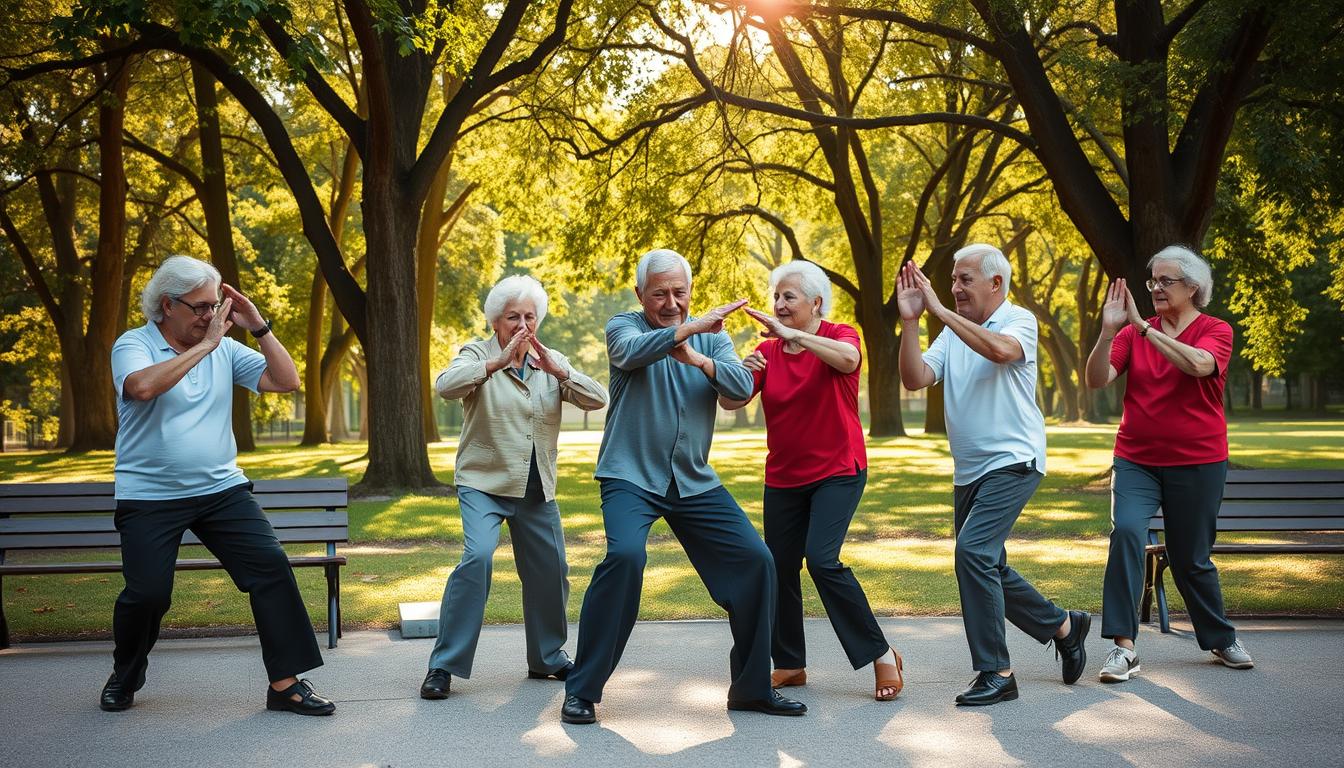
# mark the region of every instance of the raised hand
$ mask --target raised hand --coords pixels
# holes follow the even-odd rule
[[[1128,305],[1132,300],[1126,287],[1124,278],[1120,278],[1112,282],[1107,291],[1106,299],[1102,308],[1101,321],[1103,330],[1108,334],[1113,336],[1128,321]]]
[[[743,359],[742,363],[744,367],[753,372],[757,372],[764,371],[766,367],[766,360],[762,354],[758,351],[754,351]]]
[[[668,356],[680,363],[694,367],[699,367],[702,360],[703,356],[695,350],[691,348],[688,342],[683,342],[676,345],[669,351]]]
[[[233,298],[225,298],[220,308],[214,315],[207,329],[203,341],[214,347],[218,346],[222,339],[234,325],[230,317],[233,307]]]
[[[747,304],[747,299],[740,299],[733,302],[714,308],[694,321],[696,333],[717,333],[723,329],[724,318]]]
[[[265,321],[256,307],[249,299],[238,290],[227,284],[222,284],[221,288],[225,298],[232,301],[232,313],[231,322],[250,331],[258,331],[265,325]],[[219,314],[228,315],[230,311],[221,306]]]
[[[551,354],[550,350],[534,335],[531,335],[530,343],[539,369],[553,376],[562,381],[568,377],[568,373]]]
[[[521,357],[526,346],[531,340],[531,334],[528,330],[524,329],[517,332],[503,348],[500,355],[495,359],[490,367],[494,370],[501,370],[512,365]]]
[[[765,327],[760,335],[766,338],[777,338],[787,342],[798,338],[801,332],[785,325],[775,316],[747,307],[742,310]]]
[[[912,260],[903,265],[898,276],[898,282],[897,301],[899,314],[903,320],[918,320],[926,308],[926,304],[923,291],[915,279],[914,274],[924,277],[921,271],[915,266]]]

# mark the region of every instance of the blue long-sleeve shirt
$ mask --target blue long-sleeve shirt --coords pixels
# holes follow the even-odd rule
[[[712,441],[718,395],[741,401],[751,398],[754,379],[737,356],[727,333],[692,335],[687,341],[692,348],[715,361],[714,381],[697,368],[673,360],[667,355],[675,345],[676,327],[652,328],[641,311],[617,314],[605,326],[610,366],[610,404],[594,477],[601,479],[622,479],[659,496],[667,493],[674,478],[680,497],[698,495],[722,485],[707,460]]]

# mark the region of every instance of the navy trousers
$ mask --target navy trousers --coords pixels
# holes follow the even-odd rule
[[[776,576],[770,552],[735,500],[722,486],[694,496],[681,498],[674,483],[665,496],[652,493],[624,480],[601,479],[602,510],[607,541],[606,556],[596,569],[582,604],[574,669],[566,680],[566,693],[594,702],[601,701],[603,688],[619,662],[638,614],[649,529],[658,518],[665,518],[715,602],[727,612],[734,644],[729,656],[730,678],[729,700],[762,700],[770,696],[770,646],[776,599]]]

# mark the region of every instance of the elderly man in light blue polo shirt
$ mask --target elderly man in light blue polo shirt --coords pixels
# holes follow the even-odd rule
[[[643,254],[636,271],[636,292],[643,310],[615,315],[605,326],[610,365],[610,404],[595,475],[600,482],[607,553],[596,569],[583,601],[574,669],[568,674],[561,715],[564,723],[592,723],[604,686],[617,665],[637,617],[649,529],[660,517],[665,519],[716,602],[727,611],[734,643],[730,656],[729,709],[757,711],[775,715],[803,715],[807,707],[782,696],[771,688],[771,633],[776,602],[774,562],[763,541],[707,462],[720,394],[735,401],[750,398],[753,381],[723,329],[724,317],[745,305],[745,299],[716,308],[695,319],[688,315],[692,285],[690,265],[675,251],[660,249]]]
[[[331,715],[335,706],[296,675],[323,664],[314,632],[285,553],[236,462],[237,451],[231,427],[233,386],[243,386],[255,392],[292,392],[300,386],[296,365],[251,301],[223,281],[214,266],[184,255],[168,258],[153,275],[140,298],[147,324],[124,333],[113,345],[111,361],[119,418],[115,462],[116,526],[120,535],[125,586],[113,607],[114,671],[101,692],[100,707],[108,712],[128,709],[145,681],[148,658],[171,600],[175,562],[184,532],[190,529],[224,566],[239,589],[249,594],[270,684],[266,691],[266,708],[308,715]],[[178,693],[184,706],[197,709],[210,704],[210,692],[197,689]],[[237,324],[258,339],[260,353],[224,335]]]
[[[902,326],[899,366],[904,387],[914,391],[943,381],[947,433],[954,464],[954,529],[956,533],[955,565],[966,632],[976,676],[970,687],[955,698],[958,705],[980,706],[1018,698],[1018,687],[1009,658],[1005,634],[1005,618],[1043,644],[1054,641],[1066,685],[1076,682],[1086,662],[1085,639],[1090,627],[1089,613],[1061,610],[1007,564],[1004,545],[1018,517],[1044,477],[1046,445],[1043,418],[1035,402],[1037,323],[1033,314],[1006,301],[1012,269],[1003,254],[993,246],[974,243],[955,252],[952,279],[955,312],[943,306],[926,276],[910,261],[904,265],[899,276],[897,297]],[[919,343],[919,319],[926,310],[947,327],[922,355]]]

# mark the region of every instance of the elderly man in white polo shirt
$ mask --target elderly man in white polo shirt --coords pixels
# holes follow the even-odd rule
[[[1061,610],[1007,564],[1004,544],[1018,516],[1042,480],[1045,469],[1044,421],[1035,401],[1037,322],[1031,313],[1006,301],[1012,269],[1003,254],[992,246],[974,243],[955,252],[952,279],[955,312],[943,306],[925,275],[910,261],[900,271],[897,296],[902,325],[899,365],[903,386],[914,391],[943,380],[946,425],[954,466],[955,565],[964,622],[976,677],[969,688],[955,698],[958,706],[988,705],[1019,697],[1005,638],[1005,618],[1043,644],[1054,640],[1057,654],[1063,658],[1063,680],[1070,685],[1078,679],[1086,662],[1084,642],[1091,624],[1088,612]],[[919,340],[919,319],[926,310],[947,327],[922,355]]]

